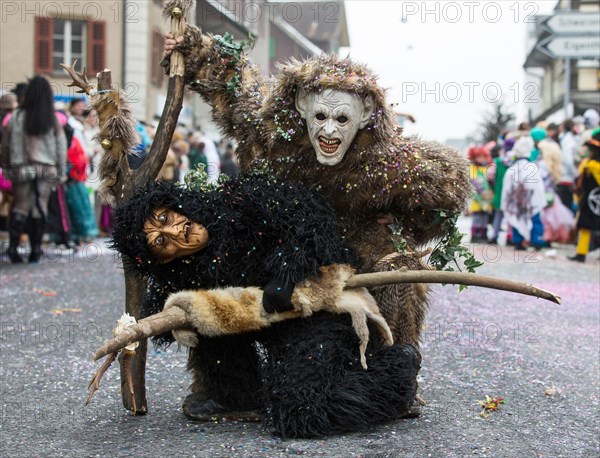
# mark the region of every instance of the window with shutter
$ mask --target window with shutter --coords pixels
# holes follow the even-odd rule
[[[34,55],[35,73],[44,73],[64,76],[64,70],[60,66],[61,62],[70,65],[76,60],[78,61],[77,68],[81,69],[88,65],[89,58],[88,53],[88,26],[85,21],[71,20],[56,18],[37,17],[35,23],[35,50]],[[104,49],[100,54],[102,67],[104,64]]]
[[[35,45],[34,58],[35,72],[36,74],[47,73],[47,74],[52,73],[53,67],[53,22],[50,18],[40,17],[36,17],[35,22]]]
[[[88,72],[93,75],[104,70],[106,66],[105,60],[106,46],[106,21],[90,21],[88,24],[88,66],[89,64]]]

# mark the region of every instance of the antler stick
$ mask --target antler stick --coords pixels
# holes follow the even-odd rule
[[[78,87],[81,89],[76,92],[89,95],[94,88],[93,84],[90,84],[87,78],[86,72],[86,68],[84,65],[82,73],[78,73],[75,69],[77,62],[76,58],[71,67],[62,63],[60,65],[71,77],[73,81],[66,86],[71,87]]]
[[[89,393],[84,405],[88,405],[92,398],[95,393],[100,387],[99,383],[104,374],[115,360],[118,354],[117,352],[111,352],[108,357],[94,375],[92,379],[88,385]]]

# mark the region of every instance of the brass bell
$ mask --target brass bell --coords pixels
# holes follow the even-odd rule
[[[102,140],[101,140],[100,144],[104,150],[109,150],[111,149],[113,144],[111,140],[109,139],[104,139]]]
[[[179,18],[182,17],[183,13],[182,9],[178,7],[174,7],[171,11],[171,16],[175,18]]]

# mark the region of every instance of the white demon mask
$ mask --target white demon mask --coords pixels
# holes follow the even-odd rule
[[[331,89],[327,89],[319,93],[313,92],[307,94],[304,90],[299,90],[296,99],[296,107],[300,114],[306,121],[311,142],[315,151],[318,162],[322,164],[332,166],[341,162],[345,154],[355,137],[358,131],[367,125],[374,110],[373,100],[370,96],[363,100],[359,97],[348,92]]]

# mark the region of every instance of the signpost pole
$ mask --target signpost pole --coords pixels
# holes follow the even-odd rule
[[[565,83],[565,87],[564,102],[563,106],[565,119],[569,118],[570,91],[571,83],[571,57],[564,57],[565,75],[564,79]]]
[[[565,119],[569,118],[570,93],[571,83],[571,58],[566,56],[564,60],[565,74],[564,81],[565,85],[564,102],[563,106]],[[571,11],[571,0],[566,0],[566,11]]]

